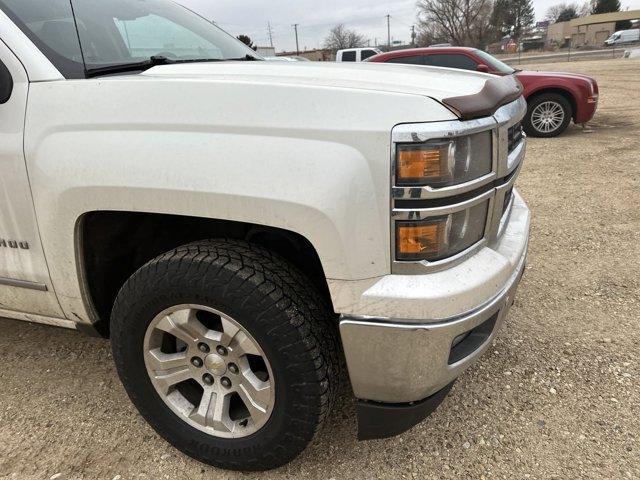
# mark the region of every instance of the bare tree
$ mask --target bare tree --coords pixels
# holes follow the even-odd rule
[[[551,22],[561,22],[589,15],[592,7],[591,3],[587,1],[581,5],[578,3],[569,3],[565,2],[554,5],[548,8],[545,17],[545,19]]]
[[[492,34],[490,20],[493,5],[492,0],[418,0],[419,16],[419,34],[421,39],[442,41],[446,40],[460,46],[466,46],[483,47],[490,42]]]
[[[324,43],[325,47],[326,48],[335,52],[342,49],[354,48],[358,48],[366,46],[367,40],[364,36],[356,32],[355,30],[347,29],[344,24],[340,24],[332,28]]]
[[[547,9],[545,16],[545,20],[547,20],[552,23],[555,23],[559,17],[561,12],[564,11],[567,6],[567,3],[558,3],[560,4],[553,5]]]
[[[545,19],[551,22],[562,22],[570,20],[579,16],[579,12],[581,8],[577,3],[568,3],[564,2],[552,6],[548,8],[546,14]]]
[[[592,2],[588,1],[586,1],[586,2],[582,4],[582,6],[578,8],[578,16],[581,17],[585,17],[591,14]]]
[[[416,41],[416,45],[419,47],[427,47],[431,45],[438,44],[446,43],[451,41],[451,39],[443,33],[441,29],[437,28],[432,22],[427,24],[421,25],[417,28],[419,28]]]

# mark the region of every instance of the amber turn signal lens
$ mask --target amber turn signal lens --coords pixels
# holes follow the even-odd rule
[[[422,146],[419,148],[401,148],[398,153],[397,168],[397,179],[400,183],[427,182],[431,180],[439,180],[445,177],[449,174],[447,149],[442,146]]]
[[[437,255],[440,251],[444,243],[447,219],[441,219],[436,221],[420,225],[410,223],[398,226],[397,231],[397,253],[399,258],[411,258],[419,256],[426,256]]]

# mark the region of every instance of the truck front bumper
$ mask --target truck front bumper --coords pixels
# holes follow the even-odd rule
[[[412,420],[403,432],[421,419],[416,414],[416,406],[427,404],[425,415],[430,413],[446,395],[442,395],[461,373],[470,366],[487,350],[507,315],[525,268],[530,225],[530,211],[516,191],[513,209],[503,234],[496,243],[485,248],[463,263],[447,271],[418,276],[392,275],[384,278],[389,296],[384,303],[399,310],[399,318],[341,315],[340,331],[353,391],[359,400],[360,438],[376,438],[398,433],[397,426],[385,432],[384,421],[376,417],[376,410],[388,418],[390,411],[405,412],[410,411]],[[455,303],[486,295],[488,286],[494,285],[499,278],[504,279],[495,291],[466,312],[444,319],[407,319],[402,310],[403,298],[408,300],[409,311],[415,311],[421,295],[425,303],[437,301],[445,305],[444,310],[452,309]],[[437,300],[427,288],[431,282],[438,293]],[[424,292],[407,291],[417,286],[425,288]],[[377,303],[381,301],[379,288],[376,295]],[[450,285],[441,283],[445,281],[453,281]],[[378,424],[371,430],[371,424]]]

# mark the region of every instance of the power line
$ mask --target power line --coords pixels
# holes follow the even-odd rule
[[[364,26],[361,22],[371,22],[380,18],[379,13],[378,15],[364,16],[358,16],[349,21],[344,21],[347,26],[361,27]],[[336,25],[336,20],[331,21],[315,23],[304,23],[305,30],[318,28],[331,27]],[[215,23],[241,29],[257,28],[255,24],[245,23],[236,23],[225,21],[218,21]],[[405,26],[410,27],[410,23],[407,23],[401,20],[397,13],[393,17],[395,22],[397,22]],[[284,25],[276,23],[271,26],[276,30]]]
[[[271,29],[271,36],[268,30],[269,25],[265,28],[240,21],[240,23],[225,21],[230,19],[219,18],[215,23],[231,32],[248,34],[264,45],[271,45],[271,38],[275,44],[282,46],[291,43],[290,33],[286,33],[291,24],[274,22],[269,22]],[[377,29],[368,34],[370,38],[378,37],[378,46],[382,48],[386,44],[390,45],[393,40],[390,30],[390,14],[383,17],[387,22],[387,42],[384,41],[384,34],[377,33],[379,28],[384,26],[379,23],[381,16],[379,12],[377,16],[362,16],[351,22],[355,27],[360,25],[369,30]],[[304,23],[304,29],[297,28],[298,45],[296,49],[300,50],[300,44],[308,41],[312,43],[322,42],[323,29],[336,24],[332,22]],[[393,13],[394,26],[410,29],[412,22],[403,21],[404,9]],[[376,18],[379,20],[373,25]],[[291,50],[297,46],[293,45]]]

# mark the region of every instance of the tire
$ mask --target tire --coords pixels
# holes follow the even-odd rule
[[[266,249],[244,242],[229,240],[212,240],[182,246],[147,263],[127,281],[117,296],[112,315],[111,324],[113,354],[119,375],[130,398],[141,414],[160,436],[184,453],[204,463],[220,468],[243,471],[260,471],[280,467],[297,457],[313,440],[330,413],[339,385],[341,364],[336,322],[331,309],[309,280],[295,268]],[[195,410],[188,416],[173,409],[183,408],[183,401],[172,403],[174,397],[193,395],[193,391],[208,387],[197,379],[176,385],[169,395],[163,396],[153,383],[164,377],[145,365],[149,357],[146,349],[149,339],[162,338],[162,348],[177,348],[169,355],[180,356],[180,337],[167,339],[162,319],[153,329],[153,323],[169,309],[195,306],[207,308],[233,320],[259,348],[269,371],[260,378],[268,383],[274,398],[268,419],[259,429],[251,417],[240,426],[232,424],[237,431],[252,425],[258,430],[248,435],[237,437],[224,431],[230,421],[232,406],[219,434],[212,434],[206,422],[192,426]],[[195,313],[183,314],[192,319],[219,318],[197,309]],[[209,357],[219,357],[210,353],[204,359],[206,365],[196,372],[209,372]],[[223,389],[223,378],[215,378],[211,388]],[[199,354],[187,344],[186,357]],[[228,356],[235,354],[234,340],[229,345]],[[228,363],[226,372],[230,384],[232,365]],[[243,379],[254,372],[246,373],[241,365]],[[245,360],[258,357],[247,354]],[[187,367],[192,370],[198,366],[191,364]],[[198,408],[196,397],[192,408]]]
[[[527,113],[524,122],[524,129],[527,135],[534,137],[549,138],[558,136],[566,130],[571,121],[573,114],[573,110],[569,102],[564,96],[554,93],[548,93],[535,96],[529,101]],[[539,117],[539,115],[551,115],[548,117],[548,123]],[[558,115],[562,116],[561,120]]]

